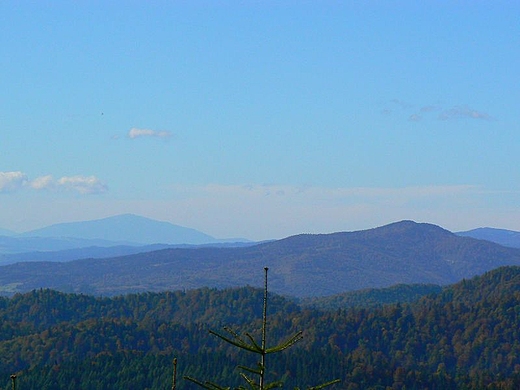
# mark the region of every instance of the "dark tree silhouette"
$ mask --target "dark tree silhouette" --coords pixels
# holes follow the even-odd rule
[[[267,314],[268,292],[268,267],[264,267],[264,286],[263,309],[261,336],[261,340],[259,344],[250,333],[246,333],[242,336],[226,326],[224,329],[229,335],[224,335],[220,333],[210,330],[210,333],[218,337],[226,342],[243,350],[259,355],[260,359],[256,367],[238,366],[242,371],[240,374],[248,386],[239,386],[237,390],[267,390],[283,386],[283,381],[278,381],[266,382],[266,357],[271,354],[280,352],[292,346],[303,338],[303,332],[299,331],[291,337],[284,341],[272,347],[267,347],[266,339],[267,337]],[[225,387],[210,381],[204,382],[186,375],[184,378],[208,390],[230,390],[230,387]],[[339,380],[334,380],[315,386],[309,387],[308,390],[318,390],[339,382]]]

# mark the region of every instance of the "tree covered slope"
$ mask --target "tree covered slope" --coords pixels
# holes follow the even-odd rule
[[[0,267],[0,291],[8,293],[29,291],[36,288],[50,288],[62,291],[106,295],[115,295],[138,292],[189,289],[204,287],[237,287],[247,285],[262,287],[255,273],[267,265],[272,271],[271,291],[284,295],[299,297],[327,296],[360,289],[388,287],[398,284],[425,284],[448,285],[504,265],[520,265],[520,249],[504,247],[490,242],[458,236],[437,226],[406,221],[364,231],[316,235],[300,235],[247,247],[223,248],[175,248],[104,259],[86,259],[62,263],[38,262],[13,264]]]
[[[271,370],[283,378],[288,388],[318,382],[324,378],[341,378],[338,389],[518,389],[520,385],[520,267],[504,267],[445,288],[438,293],[425,296],[414,302],[385,305],[380,307],[325,310],[303,308],[280,296],[271,294],[268,317],[269,341],[274,343],[299,330],[304,331],[304,340],[291,349],[268,361]],[[16,373],[22,389],[111,389],[132,388],[165,389],[171,387],[172,359],[178,358],[179,376],[188,375],[233,384],[235,364],[248,364],[236,351],[209,334],[208,330],[227,326],[257,335],[262,307],[262,290],[248,287],[219,290],[206,288],[201,290],[138,294],[109,298],[104,298],[42,290],[0,299],[0,380],[0,388],[10,389],[10,374]],[[190,385],[181,380],[178,389],[189,389]]]

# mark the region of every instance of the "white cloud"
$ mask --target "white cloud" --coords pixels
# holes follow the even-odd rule
[[[29,180],[26,174],[18,171],[19,172],[0,172],[0,192],[12,192],[26,188],[38,191],[45,190],[71,190],[83,194],[97,194],[106,192],[108,189],[107,185],[102,182],[96,176],[77,176],[63,177],[57,180],[51,175],[40,176],[33,180]]]
[[[11,192],[17,190],[25,185],[28,181],[27,176],[23,173],[19,171],[13,171],[9,172],[0,172],[0,192]]]
[[[168,131],[158,131],[149,129],[145,129],[133,128],[128,132],[128,137],[132,139],[134,139],[140,137],[150,137],[165,138],[169,138],[172,134]]]
[[[53,188],[55,185],[54,179],[53,179],[52,175],[48,175],[40,177],[39,177],[35,179],[30,182],[30,187],[37,190],[48,189]]]
[[[98,194],[103,193],[108,191],[108,187],[103,183],[95,176],[72,176],[70,177],[62,177],[57,181],[57,185],[62,188],[76,191],[82,194]]]

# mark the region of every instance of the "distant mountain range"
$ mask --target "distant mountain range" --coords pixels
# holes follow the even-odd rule
[[[140,252],[163,248],[174,245],[206,245],[210,244],[221,245],[235,242],[240,243],[249,242],[244,239],[218,239],[194,229],[184,227],[131,214],[125,214],[97,220],[56,224],[43,228],[18,234],[5,230],[0,230],[0,265],[15,261],[40,260],[63,261],[72,260],[87,257],[95,257],[99,258]],[[49,252],[60,252],[52,256]],[[155,244],[154,248],[145,247]]]
[[[8,254],[34,252],[43,252],[69,250],[78,248],[95,247],[110,247],[118,245],[122,245],[120,243],[106,240],[96,239],[89,239],[66,237],[48,237],[44,238],[40,237],[0,236],[0,254]]]
[[[79,239],[102,240],[123,243],[142,244],[140,245],[153,244],[204,244],[218,241],[217,239],[194,229],[184,227],[131,214],[124,214],[105,218],[88,221],[64,223],[57,224],[24,233],[19,235],[21,237],[39,237],[43,238],[58,237],[62,237]]]
[[[520,249],[506,247],[487,241],[457,235],[435,225],[404,221],[364,231],[314,235],[308,234],[289,237],[285,239],[243,247],[224,248],[220,247],[174,248],[104,259],[85,259],[62,263],[50,262],[24,262],[0,267],[0,289],[5,293],[21,292],[43,287],[66,291],[110,295],[134,292],[190,289],[202,287],[258,286],[258,273],[266,266],[271,268],[271,290],[276,293],[299,297],[324,296],[362,289],[387,287],[399,284],[450,284],[505,265],[520,265]]]
[[[60,262],[69,261],[87,258],[108,258],[146,252],[168,248],[176,247],[175,245],[157,244],[152,245],[136,246],[126,245],[104,246],[96,246],[74,247],[73,248],[54,251],[43,250],[36,250],[31,252],[11,253],[0,254],[0,265],[12,264],[17,262],[38,261],[43,261]],[[42,242],[47,245],[47,240]],[[0,243],[4,240],[0,237]],[[77,242],[72,240],[72,243]],[[183,245],[178,246],[183,248]]]
[[[10,254],[33,253],[29,257],[34,260],[40,260],[54,258],[48,255],[40,256],[35,253],[57,251],[63,252],[55,256],[65,260],[78,259],[71,250],[80,248],[88,257],[107,257],[118,251],[112,250],[103,250],[99,248],[120,247],[120,254],[127,254],[140,252],[144,250],[133,248],[127,248],[122,251],[122,247],[133,247],[153,245],[162,245],[162,248],[173,245],[200,245],[234,243],[253,243],[245,238],[227,239],[218,239],[197,230],[162,221],[155,220],[132,214],[123,214],[101,219],[86,221],[55,224],[42,228],[21,233],[16,233],[6,229],[0,229],[0,254]],[[506,246],[520,248],[520,232],[485,227],[457,233],[457,235],[490,241]],[[0,265],[5,262],[0,257]],[[85,248],[95,248],[89,251]],[[63,256],[66,250],[68,254]]]
[[[498,229],[494,228],[484,227],[462,232],[456,233],[461,236],[470,237],[489,241],[497,243],[501,245],[509,247],[520,248],[520,232],[502,229]]]

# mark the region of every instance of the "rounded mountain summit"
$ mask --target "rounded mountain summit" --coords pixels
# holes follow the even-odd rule
[[[180,226],[167,222],[155,220],[132,214],[122,214],[101,219],[77,222],[61,223],[24,233],[23,236],[42,237],[59,237],[89,239],[100,239],[117,242],[136,244],[185,244],[198,245],[219,242],[219,240],[197,230]]]

